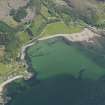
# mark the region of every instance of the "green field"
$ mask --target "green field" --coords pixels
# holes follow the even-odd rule
[[[23,44],[29,41],[30,37],[29,36],[26,32],[18,32],[18,34],[17,34],[21,45],[22,44]]]
[[[0,63],[0,77],[5,77],[10,73],[14,71],[14,69],[12,65],[10,64],[6,64]],[[0,83],[1,83],[5,80],[2,79],[0,79]]]
[[[104,75],[105,71],[105,69],[104,69],[97,65],[90,59],[81,52],[74,47],[66,44],[66,43],[62,41],[58,41],[54,42],[54,39],[50,40],[41,42],[38,44],[32,47],[28,50],[28,54],[31,60],[32,64],[33,67],[38,74],[37,77],[40,78],[46,78],[51,77],[56,75],[67,74],[71,74],[77,77],[82,68],[84,69],[83,76],[85,78],[90,78],[94,79],[98,78],[103,75]]]
[[[33,33],[35,36],[40,34],[40,31],[44,30],[43,29],[46,25],[43,26],[44,23],[45,25],[45,21],[41,15],[40,15],[36,16],[36,17],[32,24],[31,29]]]
[[[10,70],[11,72],[11,65],[8,64],[8,65],[0,63],[0,75],[4,75],[4,74],[9,72]]]
[[[12,76],[13,74],[18,75],[24,75],[25,74],[25,70],[26,70],[22,65],[18,65],[15,61],[12,65],[12,63],[10,64],[6,64],[0,63],[0,83],[3,83],[6,79],[7,81],[8,77]]]
[[[69,34],[77,32],[80,32],[83,28],[79,25],[72,25],[68,26],[63,23],[64,22],[55,22],[57,23],[53,23],[48,25],[47,26],[41,34],[44,36],[47,36],[57,34]]]

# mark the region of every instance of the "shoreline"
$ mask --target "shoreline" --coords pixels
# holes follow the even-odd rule
[[[26,59],[27,53],[28,48],[29,48],[34,45],[39,41],[47,40],[53,38],[62,37],[70,42],[80,42],[85,41],[91,43],[95,42],[91,40],[96,37],[100,37],[102,36],[98,34],[88,28],[83,28],[85,29],[80,32],[71,34],[59,34],[48,36],[43,37],[39,36],[34,38],[30,41],[25,44],[27,45],[23,45],[20,51],[20,59],[23,65],[26,67],[27,71],[27,72],[30,76],[28,77],[32,77],[34,74],[33,75],[31,71],[30,73],[30,66],[28,62],[27,61],[27,57]],[[4,87],[13,81],[20,78],[24,78],[24,76],[20,75],[22,76],[16,76],[13,78],[3,82],[0,86],[0,93],[4,94],[3,93]]]
[[[99,34],[95,33],[89,29],[88,28],[84,28],[84,30],[82,30],[82,31],[78,33],[68,34],[59,34],[47,36],[43,37],[37,40],[40,41],[45,40],[58,37],[62,37],[67,39],[72,42],[83,42],[81,41],[91,42],[92,38],[97,37],[101,37]]]
[[[59,37],[64,39],[71,43],[74,42],[72,43],[79,42],[84,42],[85,41],[87,43],[94,43],[94,38],[101,37],[103,37],[97,33],[95,29],[95,32],[87,28],[84,28],[81,32],[70,34],[59,34],[42,37],[40,36],[38,37],[33,39],[24,46],[22,47],[20,55],[20,58],[24,66],[25,64],[27,71],[27,72],[32,73],[34,75],[36,74],[32,72],[34,71],[32,70],[33,68],[29,65],[33,65],[27,60],[29,60],[27,54],[27,50],[32,46],[36,44],[40,41],[46,40],[54,38],[59,38]]]
[[[0,94],[4,89],[4,87],[13,81],[24,77],[21,75],[17,75],[19,76],[15,76],[14,78],[9,79],[1,84],[0,87]]]
[[[88,42],[92,42],[92,38],[97,37],[102,37],[100,35],[95,33],[91,30],[87,28],[83,28],[85,29],[81,31],[83,32],[81,32],[70,34],[59,34],[47,36],[43,37],[39,36],[36,38],[36,37],[31,40],[32,41],[27,42],[27,44],[23,46],[22,47],[20,53],[20,59],[22,63],[26,66],[26,70],[27,69],[29,68],[26,60],[27,50],[29,48],[35,44],[38,42],[36,41],[40,41],[47,40],[53,38],[62,37],[66,39],[71,42],[80,42],[84,41]],[[2,87],[0,83],[0,89],[1,91],[1,87]],[[6,81],[3,83],[2,83],[3,85]]]
[[[26,52],[27,49],[32,46],[38,41],[48,40],[49,39],[53,38],[62,37],[67,39],[71,42],[81,42],[82,41],[91,42],[91,39],[95,37],[102,37],[100,35],[87,28],[83,28],[85,29],[80,32],[71,34],[59,34],[42,37],[40,36],[36,38],[35,38],[30,41],[25,45],[21,48],[20,58],[22,62],[23,61],[25,60]]]
[[[21,75],[17,75],[19,76],[16,76],[5,81],[1,84],[0,85],[0,105],[5,105],[7,102],[8,104],[8,101],[12,98],[10,97],[4,96],[4,90],[7,85],[15,80],[23,78],[25,78]]]

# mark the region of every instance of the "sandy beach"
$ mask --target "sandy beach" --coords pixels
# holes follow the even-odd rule
[[[70,34],[58,34],[44,37],[43,37],[38,40],[46,40],[51,38],[60,37],[61,36],[66,38],[73,42],[77,42],[77,41],[81,42],[82,41],[91,42],[94,37],[101,37],[101,36],[93,32],[87,28],[85,28],[82,32]]]

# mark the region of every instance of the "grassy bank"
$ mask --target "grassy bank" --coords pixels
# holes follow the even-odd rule
[[[76,25],[71,25],[67,26],[65,23],[61,22],[55,22],[57,23],[52,23],[47,25],[44,30],[41,34],[41,35],[46,36],[58,34],[69,34],[79,32],[84,28],[82,26],[78,25],[74,24]]]

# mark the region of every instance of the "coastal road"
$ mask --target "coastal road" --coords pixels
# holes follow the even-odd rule
[[[2,93],[4,89],[4,87],[13,81],[24,77],[21,75],[17,75],[19,76],[16,76],[7,80],[1,84],[0,85],[0,93]]]

